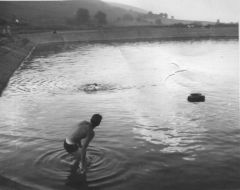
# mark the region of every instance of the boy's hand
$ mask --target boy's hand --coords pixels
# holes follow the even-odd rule
[[[85,174],[86,172],[86,168],[82,165],[82,161],[80,164],[79,173],[81,174]]]
[[[85,170],[84,170],[80,168],[78,168],[77,171],[78,174],[84,175],[86,173]]]

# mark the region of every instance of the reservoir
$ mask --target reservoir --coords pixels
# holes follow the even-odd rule
[[[240,161],[239,90],[239,50],[238,40],[207,40],[191,41],[182,41],[135,42],[127,43],[84,43],[62,44],[40,47],[28,58],[14,74],[0,100],[0,175],[5,178],[16,183],[16,187],[23,185],[36,190],[46,189],[61,190],[81,189],[154,190],[164,189],[172,190],[181,189],[185,190],[202,189],[207,190],[240,189]],[[100,126],[95,129],[96,135],[88,148],[87,157],[89,163],[86,180],[70,172],[71,158],[63,148],[63,142],[72,127],[83,120],[89,120],[94,113],[99,113],[104,116]],[[187,101],[187,96],[192,93],[200,93],[206,96],[205,102],[193,103]],[[98,86],[97,90],[86,89],[93,84]]]

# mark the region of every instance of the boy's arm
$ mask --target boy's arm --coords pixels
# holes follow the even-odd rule
[[[81,160],[80,167],[83,173],[85,173],[86,169],[86,151],[88,146],[90,142],[93,138],[94,136],[94,132],[92,132],[88,133],[88,134],[85,141],[84,141],[81,151]]]

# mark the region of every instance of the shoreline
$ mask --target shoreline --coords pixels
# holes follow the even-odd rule
[[[0,46],[0,96],[7,85],[11,77],[25,59],[31,56],[37,46],[42,46],[59,43],[72,43],[76,42],[85,43],[98,43],[121,42],[151,41],[174,41],[199,40],[212,39],[219,40],[238,39],[238,27],[224,27],[202,28],[182,28],[174,27],[170,28],[164,27],[160,28],[152,27],[134,27],[132,28],[118,28],[95,30],[69,31],[60,31],[56,33],[50,32],[23,34],[19,34],[15,36],[10,40],[4,44]]]
[[[131,41],[154,40],[164,40],[185,39],[214,38],[238,38],[238,27],[222,27],[200,28],[173,27],[136,27],[132,28],[118,28],[106,29],[94,30],[60,31],[55,33],[51,32],[36,33],[26,34],[20,34],[19,37],[26,38],[35,43],[39,45],[44,44],[65,42],[101,42],[124,41]]]

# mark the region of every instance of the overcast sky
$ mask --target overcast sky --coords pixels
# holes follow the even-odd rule
[[[231,22],[231,21],[235,22],[239,21],[240,9],[240,0],[104,0],[102,1],[121,3],[129,5],[138,7],[144,9],[148,11],[152,11],[155,13],[163,12],[167,12],[171,16],[175,16],[175,18],[179,19],[198,20],[215,21],[219,19],[224,22]]]

